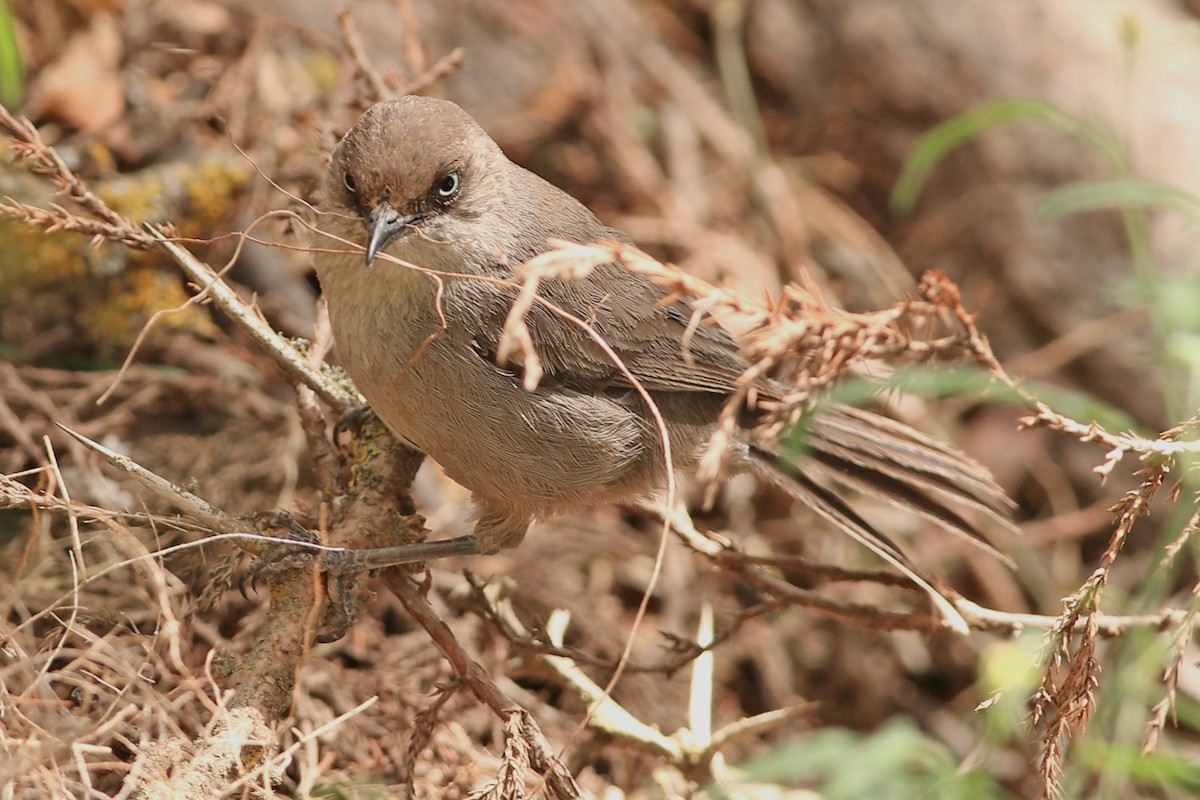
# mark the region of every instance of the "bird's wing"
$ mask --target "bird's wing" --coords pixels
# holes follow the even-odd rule
[[[619,360],[632,377],[649,391],[728,394],[747,367],[730,335],[710,318],[691,327],[692,310],[684,301],[665,302],[666,290],[643,275],[636,274],[615,263],[602,264],[579,280],[544,279],[539,285],[540,301],[529,310],[524,320],[544,372],[542,387],[563,386],[587,392],[630,389],[632,383],[615,361]],[[604,226],[587,208],[535,175],[514,165],[506,174],[511,189],[529,200],[539,222],[536,232],[530,224],[520,228],[504,246],[505,257],[492,274],[511,275],[511,267],[546,253],[552,239],[584,243],[611,241],[632,244],[624,233]],[[479,319],[467,321],[476,332],[476,351],[494,358],[516,293],[491,284],[491,298],[474,306]],[[603,339],[610,353],[594,339],[592,333]],[[591,332],[574,321],[585,321]]]
[[[539,284],[540,302],[535,303],[523,319],[544,372],[543,385],[589,391],[631,387],[632,383],[615,361],[614,354],[634,378],[648,390],[728,394],[747,367],[729,333],[709,317],[692,326],[692,309],[683,301],[664,302],[667,292],[644,276],[631,273],[619,265],[607,263],[580,280],[548,279]],[[515,294],[498,293],[490,308],[477,307],[480,354],[494,359]],[[603,340],[610,353],[591,334]],[[576,320],[585,322],[590,331]]]

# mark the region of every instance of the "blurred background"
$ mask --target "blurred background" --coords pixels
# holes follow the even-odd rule
[[[170,222],[287,336],[310,336],[318,298],[302,225],[270,212],[288,208],[308,219],[330,148],[375,95],[413,91],[451,98],[468,110],[513,159],[573,194],[656,257],[757,300],[808,274],[828,300],[853,311],[886,307],[912,294],[919,274],[937,268],[956,282],[1007,371],[1062,415],[1149,437],[1194,415],[1200,390],[1200,274],[1195,259],[1200,180],[1200,27],[1188,0],[850,0],[359,0],[342,5],[302,0],[12,0],[0,5],[0,101],[28,118],[99,196],[133,222]],[[757,591],[672,543],[632,653],[636,665],[669,663],[673,641],[694,639],[702,603],[712,604],[725,639],[715,651],[714,726],[805,703],[805,714],[726,745],[720,788],[594,729],[576,730],[586,707],[534,654],[513,644],[469,601],[462,566],[505,587],[518,614],[535,628],[557,607],[574,610],[569,643],[605,662],[619,656],[650,575],[661,526],[640,510],[607,508],[537,526],[519,550],[433,570],[433,592],[464,643],[543,726],[585,789],[597,797],[1035,797],[1045,745],[1027,712],[1046,665],[1045,628],[963,637],[857,626],[801,607],[763,613]],[[53,428],[61,421],[235,513],[314,505],[311,463],[289,383],[255,344],[206,306],[196,304],[146,323],[191,295],[178,270],[157,256],[0,220],[0,473],[45,490],[48,435],[72,498],[105,509],[141,509],[137,492]],[[32,513],[9,499],[0,515],[4,669],[9,741],[72,741],[109,749],[74,764],[53,747],[10,750],[14,785],[116,795],[148,737],[198,733],[208,717],[204,704],[171,688],[213,650],[245,651],[264,612],[262,595],[204,597],[216,548],[171,557],[161,574],[128,566],[71,597],[66,518]],[[1053,618],[1094,569],[1114,530],[1110,506],[1139,484],[1133,456],[1099,476],[1106,449],[1045,429],[1017,432],[1024,409],[976,368],[904,372],[875,403],[985,462],[1016,501],[1023,536],[998,539],[1015,570],[883,507],[865,512],[947,585],[988,609]],[[1070,798],[1194,797],[1200,790],[1200,682],[1191,628],[1196,577],[1194,478],[1184,467],[1110,569],[1103,610],[1123,616],[1184,608],[1180,624],[1136,626],[1099,646],[1095,713],[1066,754],[1063,789]],[[319,754],[290,766],[278,791],[287,796],[376,797],[411,779],[419,797],[464,797],[491,775],[502,746],[492,717],[461,692],[440,706],[430,740],[413,756],[407,735],[449,673],[424,634],[382,595],[345,639],[319,648],[302,673],[292,724],[310,730],[374,694],[382,700],[319,742]],[[869,557],[774,492],[735,480],[696,523],[728,534],[752,552],[786,552],[848,567],[875,568]],[[690,669],[631,669],[613,694],[636,718],[670,733],[686,723]],[[466,495],[427,464],[417,482],[417,503],[439,537],[464,531]],[[85,540],[95,569],[177,540],[140,527],[91,526]],[[884,585],[821,585],[830,596],[883,609],[912,609],[920,598]],[[0,167],[0,195],[43,207],[55,201],[50,183],[9,163]],[[155,652],[166,610],[183,623],[179,664]],[[20,703],[33,664],[55,687],[35,710]],[[62,655],[63,642],[85,654],[104,641],[107,660]],[[132,368],[97,405],[136,341]],[[1156,749],[1142,749],[1164,718]],[[612,669],[586,668],[602,684]]]

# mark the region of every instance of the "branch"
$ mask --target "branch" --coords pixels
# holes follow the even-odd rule
[[[458,642],[448,626],[437,614],[418,588],[413,579],[398,569],[392,568],[381,573],[385,584],[401,602],[410,616],[427,632],[434,643],[444,654],[454,671],[478,700],[486,705],[503,721],[508,721],[515,712],[524,717],[524,732],[532,748],[530,762],[545,778],[548,789],[556,796],[565,800],[583,797],[582,791],[569,771],[554,752],[533,719],[501,690],[491,679],[484,668],[472,658]]]
[[[148,224],[147,229],[160,248],[170,255],[189,278],[223,311],[267,352],[291,378],[307,386],[338,412],[344,412],[363,402],[356,392],[340,385],[310,363],[301,352],[266,323],[234,292],[210,266],[200,261],[185,248],[172,241],[156,228]]]

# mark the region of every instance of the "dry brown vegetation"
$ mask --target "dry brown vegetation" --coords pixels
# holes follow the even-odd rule
[[[1170,265],[1189,239],[1110,183],[1109,210],[1037,223],[1030,208],[1055,187],[1101,177],[1172,176],[1181,192],[1200,190],[1190,152],[1163,168],[1162,152],[1199,125],[1168,103],[1177,74],[1126,66],[1187,18],[1181,9],[1129,7],[1125,27],[1083,24],[1075,3],[945,4],[587,0],[359,1],[341,13],[291,0],[249,8],[219,0],[38,3],[13,2],[28,81],[24,106],[0,117],[5,138],[0,213],[0,797],[274,796],[555,797],[856,797],[1191,796],[1198,784],[1194,481],[1187,471],[1196,447],[1195,378],[1176,334],[1200,328],[1194,305],[1173,317],[1163,298],[1195,296]],[[779,494],[740,479],[725,485],[680,480],[675,501],[541,522],[514,552],[353,579],[359,618],[341,638],[323,575],[300,568],[240,594],[240,573],[266,540],[312,530],[326,547],[358,549],[466,531],[465,494],[360,414],[341,419],[358,398],[342,377],[306,259],[315,246],[312,200],[331,143],[373,99],[411,92],[442,94],[465,105],[514,158],[574,193],[643,248],[566,246],[527,266],[508,332],[515,349],[539,280],[612,259],[646,273],[739,331],[753,373],[785,377],[795,390],[764,422],[781,437],[830,391],[870,402],[958,444],[989,465],[1018,504],[1022,537],[997,537],[1013,568],[866,498],[863,510],[933,575],[972,633],[962,637],[913,589]],[[887,197],[923,133],[981,102],[1036,93],[1057,105],[1040,128],[978,129],[930,174],[912,214],[896,214]],[[1128,152],[1072,114],[1103,107],[1120,129],[1119,95],[1134,87],[1145,104]],[[1138,303],[1112,299],[1136,274]],[[536,351],[521,359],[535,380]]]

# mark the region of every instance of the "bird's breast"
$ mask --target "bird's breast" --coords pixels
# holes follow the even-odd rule
[[[350,376],[383,421],[402,439],[437,461],[451,478],[475,492],[524,506],[570,508],[585,504],[619,486],[644,459],[649,445],[647,426],[640,415],[606,397],[566,391],[526,391],[516,377],[481,358],[462,338],[426,319],[420,327],[397,323],[397,315],[376,310],[370,314],[376,321],[369,325],[367,314],[350,321],[334,317],[340,355]]]

